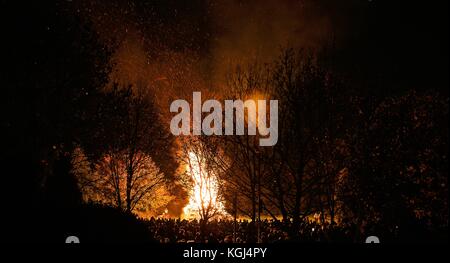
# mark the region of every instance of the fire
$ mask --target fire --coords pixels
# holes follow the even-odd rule
[[[217,179],[213,174],[207,172],[204,166],[201,155],[199,156],[193,152],[189,152],[188,157],[189,158],[187,168],[188,174],[192,177],[193,183],[193,187],[190,193],[189,202],[183,209],[185,219],[200,219],[202,214],[208,213],[223,217],[227,215],[223,204],[219,197],[219,187]]]

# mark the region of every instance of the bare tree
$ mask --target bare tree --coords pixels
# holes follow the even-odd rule
[[[250,209],[240,210],[245,214],[250,217],[252,221],[256,221],[260,214],[261,210],[261,182],[267,167],[264,161],[264,156],[267,149],[259,146],[259,136],[246,133],[244,135],[226,136],[224,146],[225,152],[231,159],[232,164],[229,168],[227,174],[227,181],[233,192],[237,193],[251,205]],[[243,66],[238,66],[227,76],[229,92],[224,95],[231,99],[249,100],[261,99],[267,96],[267,77],[266,67],[255,61]],[[248,116],[244,117],[245,125],[248,126],[249,122],[257,122]],[[236,128],[236,117],[233,124]],[[242,205],[241,209],[246,206]]]
[[[154,162],[153,157],[167,142],[167,136],[161,127],[158,114],[152,101],[152,97],[145,86],[129,87],[120,89],[116,85],[110,92],[112,97],[118,99],[111,102],[105,101],[102,121],[108,123],[101,136],[106,143],[99,154],[99,158],[94,160],[94,166],[88,175],[84,174],[79,180],[82,189],[91,189],[89,198],[102,202],[113,203],[119,208],[127,212],[133,212],[136,208],[145,209],[144,203],[148,206],[155,192],[165,192],[165,176]],[[119,107],[121,111],[115,110]]]
[[[319,158],[334,158],[329,154],[336,146],[336,141],[342,133],[342,115],[344,102],[340,100],[342,94],[341,83],[325,68],[319,65],[312,54],[304,51],[297,52],[288,49],[284,51],[274,66],[272,78],[272,84],[280,101],[280,110],[279,129],[280,139],[278,144],[275,148],[278,156],[277,168],[284,178],[276,175],[276,180],[282,181],[275,184],[276,193],[275,197],[279,200],[280,207],[293,219],[294,225],[293,233],[295,233],[300,221],[304,218],[317,210],[317,195],[324,178],[322,174],[314,173],[314,166],[321,163],[327,163],[333,165],[332,172],[326,172],[328,176],[335,175],[336,163],[330,163],[328,159]],[[328,180],[325,184],[332,183]],[[318,206],[322,205],[321,199]],[[317,154],[321,151],[322,155]]]

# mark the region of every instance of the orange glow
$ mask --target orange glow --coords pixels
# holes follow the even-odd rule
[[[219,216],[227,215],[223,204],[219,198],[219,192],[218,194],[219,187],[217,179],[214,176],[207,173],[202,162],[202,157],[197,155],[193,152],[189,152],[187,170],[189,175],[192,176],[193,186],[189,196],[189,202],[183,209],[185,219],[200,219],[200,213],[208,209],[215,212]]]

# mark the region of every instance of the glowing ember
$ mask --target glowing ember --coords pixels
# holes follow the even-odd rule
[[[183,209],[185,219],[201,219],[202,217],[208,217],[213,214],[218,217],[223,217],[227,215],[223,204],[219,198],[218,189],[218,182],[216,177],[210,173],[207,172],[202,161],[201,157],[192,152],[189,152],[189,158],[187,168],[188,174],[192,177],[193,183],[193,187],[190,193],[189,202]]]

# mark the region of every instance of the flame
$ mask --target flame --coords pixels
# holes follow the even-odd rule
[[[211,211],[215,211],[218,217],[223,217],[227,215],[223,202],[219,198],[219,187],[217,179],[215,176],[207,173],[202,162],[202,157],[197,155],[193,152],[189,152],[188,156],[189,160],[187,167],[188,174],[192,176],[193,186],[190,192],[189,202],[183,209],[185,219],[200,219],[200,214],[204,209],[209,207]]]

